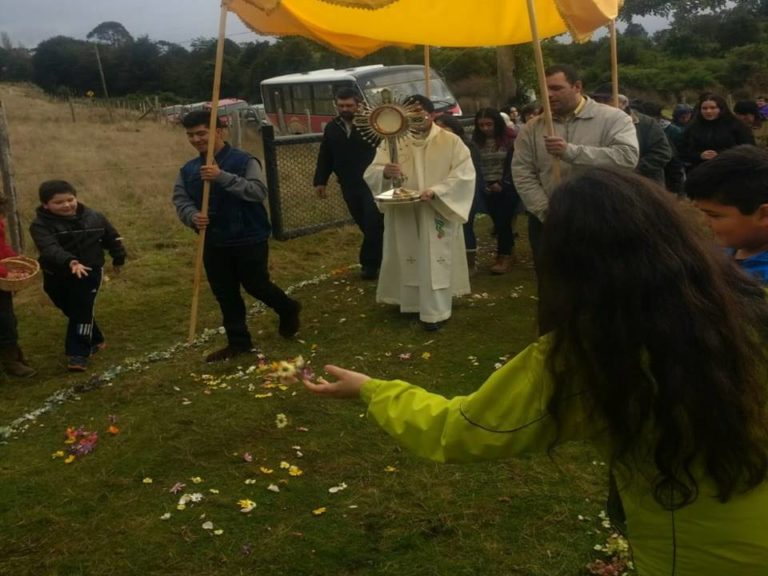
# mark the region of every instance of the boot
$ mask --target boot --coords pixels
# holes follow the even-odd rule
[[[11,376],[26,378],[35,375],[36,371],[26,363],[22,351],[18,345],[11,345],[0,348],[0,363],[5,373]]]
[[[491,266],[490,271],[492,274],[499,275],[507,273],[511,270],[512,264],[512,255],[497,255],[496,260],[493,266]]]
[[[468,269],[470,276],[474,276],[477,271],[477,250],[466,250],[466,256]]]

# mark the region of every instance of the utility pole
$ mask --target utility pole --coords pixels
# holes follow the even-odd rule
[[[95,52],[99,70],[102,86],[104,94],[106,101],[110,122],[113,122],[112,112],[109,100],[109,96],[106,83],[97,42],[94,44]]]

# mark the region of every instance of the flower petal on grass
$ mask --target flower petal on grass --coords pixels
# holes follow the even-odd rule
[[[279,466],[280,466],[281,469],[289,469],[291,465],[286,461],[281,461]]]
[[[272,491],[270,492],[279,493],[280,492],[280,488],[275,484],[270,484],[267,486],[267,490]]]
[[[392,466],[386,466],[384,469],[385,472],[392,473],[397,472],[398,470],[396,467]]]
[[[288,424],[288,419],[286,415],[282,413],[280,413],[276,415],[275,422],[276,427],[280,429],[285,428]]]
[[[429,360],[431,357],[431,353],[429,352],[423,352],[421,356],[421,358],[425,360]]]
[[[65,464],[69,464],[73,462],[76,458],[76,456],[72,454],[71,454],[65,458],[64,462]]]
[[[256,503],[249,499],[243,499],[238,501],[238,505],[240,506],[240,511],[243,513],[248,513],[252,511],[256,507]]]
[[[169,493],[174,494],[176,494],[182,491],[186,486],[186,484],[181,482],[177,482],[169,489]]]
[[[212,530],[214,526],[212,521],[207,521],[202,524],[202,528],[205,530]]]
[[[299,476],[303,475],[303,471],[297,466],[293,465],[291,465],[288,471],[290,476],[298,477]]]
[[[150,477],[146,477],[141,481],[145,484],[151,484],[153,483],[153,479]]]
[[[167,512],[160,516],[161,521],[162,520],[167,520],[171,518],[171,513],[169,512]]]
[[[316,509],[312,510],[312,515],[316,516],[320,516],[326,513],[327,512],[327,508],[325,507],[321,507]]]
[[[214,535],[219,536],[223,534],[224,532],[224,530],[222,529],[217,529],[213,531],[213,533]]]
[[[203,482],[203,480],[201,477],[197,476],[193,477],[191,477],[190,480],[195,484],[199,484]]]

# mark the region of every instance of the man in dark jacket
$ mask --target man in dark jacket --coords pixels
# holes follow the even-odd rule
[[[335,173],[340,185],[344,200],[355,222],[363,234],[363,240],[359,254],[359,259],[362,269],[362,277],[366,279],[377,279],[382,257],[383,235],[383,216],[376,206],[371,192],[363,178],[363,174],[375,155],[375,147],[364,139],[353,123],[354,116],[358,109],[360,103],[358,94],[351,88],[343,88],[336,93],[336,105],[339,115],[326,125],[319,153],[313,182],[317,195],[321,198],[327,198],[326,186],[331,173]]]
[[[215,134],[209,134],[210,111],[193,111],[181,119],[190,143],[200,154],[181,168],[174,185],[173,202],[182,223],[198,231],[206,229],[203,260],[209,284],[220,306],[228,342],[226,347],[206,356],[206,362],[222,361],[250,351],[254,346],[246,323],[246,307],[240,292],[241,286],[250,294],[277,312],[280,318],[279,333],[286,338],[293,337],[299,328],[300,304],[286,295],[279,287],[270,281],[268,269],[268,239],[271,229],[264,203],[267,189],[261,178],[261,165],[250,154],[232,147],[223,140],[223,129],[218,119]],[[211,182],[210,196],[207,217],[201,213],[203,184],[206,180]],[[209,144],[214,146],[215,162],[211,165],[204,165]]]
[[[655,181],[662,186],[665,186],[665,166],[672,160],[673,154],[672,147],[663,130],[655,120],[646,115],[630,108],[629,100],[624,94],[619,93],[619,109],[623,110],[631,117],[636,129],[639,146],[639,160],[635,172]],[[592,98],[601,103],[613,105],[611,84],[604,84],[596,92],[592,94]]]

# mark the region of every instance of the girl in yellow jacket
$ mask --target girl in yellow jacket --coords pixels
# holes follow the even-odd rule
[[[552,329],[497,371],[472,395],[447,399],[402,381],[384,381],[334,366],[325,367],[334,380],[304,381],[307,388],[321,395],[363,398],[370,417],[410,451],[435,461],[462,462],[508,458],[575,440],[591,440],[610,463],[625,510],[635,563],[640,575],[701,576],[731,574],[754,576],[766,574],[768,559],[768,377],[768,306],[762,286],[746,275],[685,220],[672,196],[646,179],[626,172],[595,168],[566,182],[554,192],[544,230],[540,269],[540,326]]]

